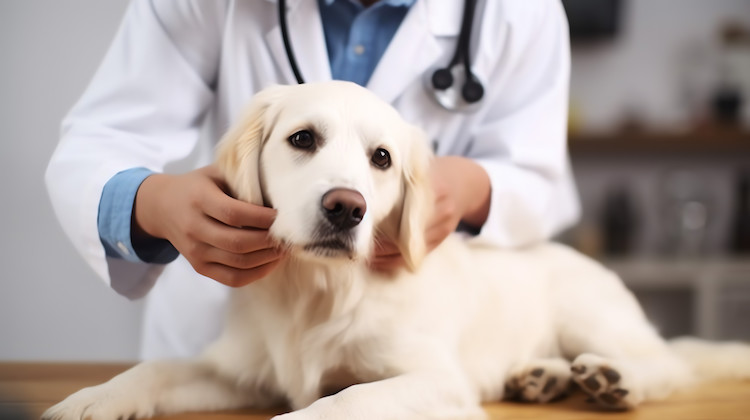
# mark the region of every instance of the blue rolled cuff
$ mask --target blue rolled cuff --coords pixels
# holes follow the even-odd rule
[[[144,168],[133,168],[118,173],[107,182],[103,189],[100,201],[97,221],[100,239],[108,257],[122,259],[132,262],[141,262],[161,264],[166,264],[176,259],[179,253],[167,240],[155,238],[144,241],[139,241],[137,250],[132,244],[132,235],[133,211],[136,194],[142,182],[154,172]]]

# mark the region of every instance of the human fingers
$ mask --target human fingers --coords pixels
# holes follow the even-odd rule
[[[268,248],[246,253],[235,253],[229,252],[204,244],[199,244],[190,251],[190,259],[196,261],[198,265],[215,264],[220,264],[228,267],[245,270],[259,267],[282,258],[286,255],[286,252],[279,248]]]
[[[389,240],[385,239],[378,239],[375,246],[374,255],[376,257],[383,256],[396,255],[400,255],[400,252],[398,248],[394,243]]]
[[[197,170],[213,184],[213,188],[207,188],[203,190],[198,204],[205,214],[229,226],[242,227],[249,227],[261,229],[268,229],[274,221],[276,211],[270,208],[245,202],[232,197],[227,193],[228,189],[225,181],[216,167],[208,166]]]
[[[211,278],[227,286],[235,288],[244,286],[261,279],[265,277],[273,271],[280,263],[283,259],[279,259],[260,266],[249,269],[240,269],[217,263],[209,264],[199,270],[195,269],[201,274]]]
[[[214,248],[235,254],[244,254],[270,248],[274,248],[277,243],[268,235],[268,231],[264,230],[248,228],[242,228],[226,225],[209,217],[204,217],[198,222],[186,228],[186,234],[191,241],[208,245]]]
[[[389,274],[394,272],[398,269],[405,266],[405,262],[401,254],[396,254],[398,255],[393,255],[376,257],[370,261],[369,265],[370,269],[377,272]]]
[[[432,251],[434,249],[444,241],[455,229],[448,224],[443,225],[435,226],[426,232],[425,237],[425,241],[428,251]]]
[[[454,214],[448,209],[441,210],[437,205],[436,210],[427,224],[425,231],[425,237],[428,241],[437,236],[444,235],[454,230],[455,228],[454,224],[456,218]]]
[[[427,225],[425,233],[425,240],[428,250],[431,250],[438,246],[442,241],[456,229],[460,221],[460,216],[457,210],[457,207],[451,197],[447,195],[437,199],[435,204],[433,213]]]
[[[276,210],[269,208],[245,202],[235,199],[225,194],[217,187],[202,203],[202,210],[205,214],[218,221],[228,226],[241,227],[247,227],[259,229],[269,229],[276,217]]]

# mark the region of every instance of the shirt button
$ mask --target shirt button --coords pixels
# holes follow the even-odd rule
[[[355,54],[360,55],[364,53],[365,49],[363,45],[356,45],[353,50]]]
[[[119,241],[118,240],[117,245],[118,249],[122,252],[122,254],[126,256],[130,255],[130,252],[128,248],[123,242]]]

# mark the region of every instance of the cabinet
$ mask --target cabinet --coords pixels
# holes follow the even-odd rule
[[[743,257],[728,255],[737,173],[750,170],[750,133],[725,129],[707,129],[685,134],[644,133],[625,133],[609,135],[572,135],[569,141],[572,165],[581,197],[583,213],[580,227],[584,227],[590,239],[592,230],[602,237],[601,222],[607,194],[614,188],[626,190],[630,196],[636,223],[632,228],[634,237],[632,249],[619,258],[603,255],[601,246],[595,256],[619,274],[638,298],[652,321],[664,336],[693,335],[716,339],[750,339],[750,255]],[[688,253],[669,247],[666,229],[676,216],[669,213],[664,185],[667,178],[677,172],[689,172],[705,192],[707,222],[702,243]],[[576,232],[569,232],[565,239],[576,246]]]
[[[628,258],[603,260],[605,265],[620,275],[627,287],[635,293],[650,320],[665,337],[692,335],[713,339],[738,339],[750,341],[750,258],[675,258]]]

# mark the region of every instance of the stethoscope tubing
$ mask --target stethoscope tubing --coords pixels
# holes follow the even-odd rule
[[[286,16],[286,0],[278,0],[278,17],[284,46],[289,63],[296,80],[298,84],[304,84],[305,82],[297,63],[295,55],[289,38],[289,34]]]

